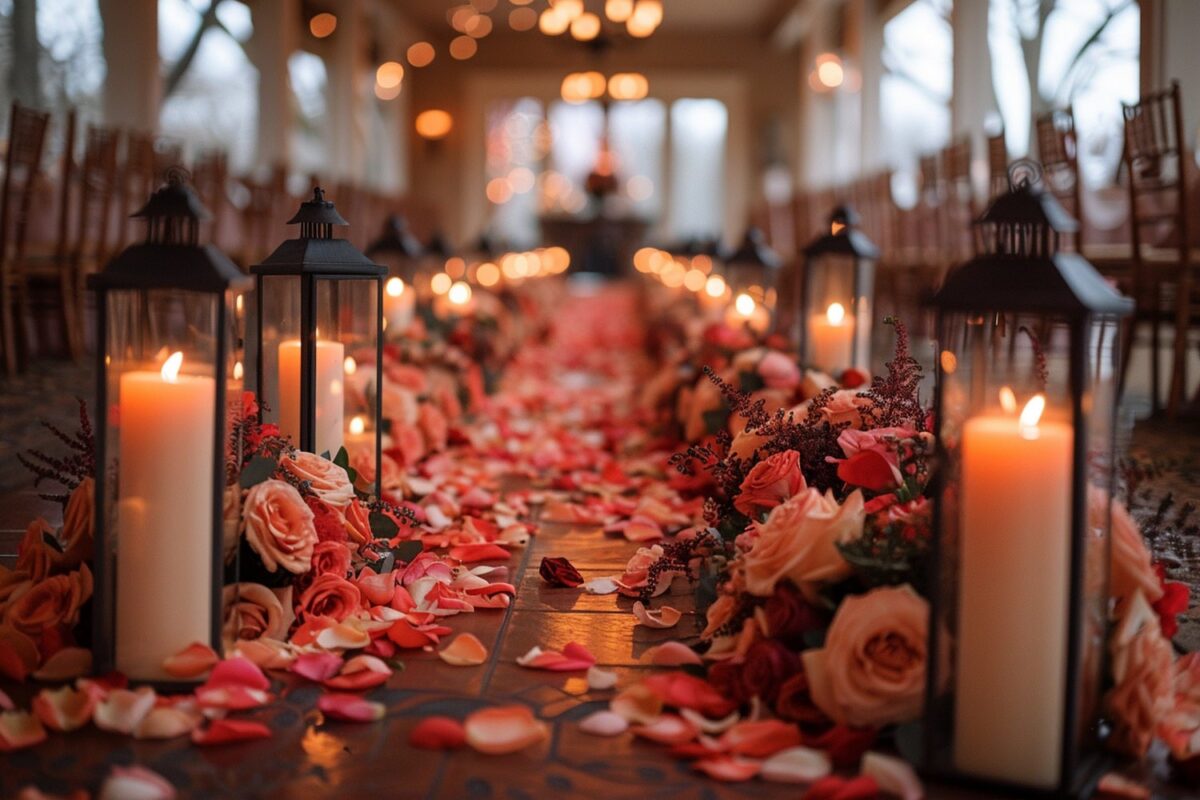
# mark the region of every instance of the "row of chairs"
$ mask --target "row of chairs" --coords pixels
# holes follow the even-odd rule
[[[184,164],[182,144],[154,135],[89,124],[81,138],[76,112],[68,111],[63,122],[61,155],[54,163],[46,164],[51,114],[16,104],[12,105],[0,198],[0,343],[5,373],[14,374],[56,337],[72,358],[81,359],[88,347],[86,276],[142,234],[130,219],[164,178],[167,169]],[[271,167],[265,179],[230,176],[225,153],[216,151],[200,154],[191,165],[191,182],[213,217],[204,226],[204,237],[220,246],[243,267],[262,259],[286,233],[283,226],[301,199],[288,191],[288,170],[281,164]],[[407,213],[419,228],[431,227],[430,215],[408,205],[405,199],[345,183],[330,188],[343,216],[353,221],[349,236],[363,249],[390,213]],[[54,316],[60,330],[52,336],[43,322]]]
[[[1139,330],[1149,328],[1151,404],[1155,413],[1163,408],[1159,356],[1165,328],[1172,333],[1170,382],[1165,407],[1173,418],[1186,404],[1189,335],[1200,323],[1200,292],[1195,273],[1200,266],[1199,228],[1191,202],[1197,179],[1194,161],[1184,138],[1179,84],[1175,83],[1166,89],[1146,94],[1136,103],[1123,105],[1124,141],[1120,179],[1126,189],[1128,208],[1123,226],[1102,231],[1089,218],[1078,162],[1079,145],[1072,108],[1057,109],[1035,118],[1035,138],[1044,186],[1080,223],[1078,231],[1066,239],[1064,246],[1084,255],[1136,302],[1133,322],[1126,326],[1123,353],[1130,353]],[[971,224],[994,196],[1008,189],[1009,158],[1002,131],[986,139],[987,179],[985,196],[975,193],[971,172],[971,143],[965,138],[920,159],[918,201],[910,208],[899,207],[892,194],[892,171],[886,170],[866,175],[848,184],[799,194],[791,200],[791,214],[764,213],[763,220],[790,220],[794,226],[783,238],[803,243],[823,230],[829,210],[840,202],[849,202],[858,209],[864,229],[881,247],[878,296],[909,308],[938,284],[948,269],[972,256],[977,246]],[[1120,376],[1124,383],[1129,361],[1127,357]]]

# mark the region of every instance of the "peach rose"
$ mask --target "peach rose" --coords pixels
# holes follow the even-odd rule
[[[300,596],[297,609],[298,615],[302,620],[318,617],[329,617],[340,622],[361,607],[361,595],[358,587],[341,576],[330,574],[316,576],[311,585]]]
[[[744,460],[749,458],[761,447],[768,441],[767,437],[762,435],[753,433],[744,429],[734,437],[730,447],[730,453]]]
[[[312,511],[295,488],[285,481],[270,479],[253,486],[247,494],[244,509],[247,542],[258,555],[269,572],[274,572],[280,567],[294,574],[302,574],[308,571],[314,547],[318,540]]]
[[[287,637],[290,613],[285,611],[277,595],[268,587],[255,583],[239,583],[225,586],[223,593],[224,616],[223,637],[226,642],[253,640],[264,638],[282,641]]]
[[[858,390],[841,389],[834,393],[828,402],[821,410],[822,417],[832,426],[847,424],[852,429],[861,428],[862,422],[860,409],[871,401],[861,397]]]
[[[1162,597],[1163,591],[1153,566],[1151,556],[1136,524],[1123,503],[1115,498],[1107,504],[1108,496],[1107,491],[1089,485],[1088,498],[1088,507],[1090,526],[1095,529],[1103,529],[1106,504],[1111,506],[1111,560],[1109,593],[1111,597],[1120,600],[1128,599],[1139,590],[1151,604]]]
[[[1108,743],[1115,751],[1137,758],[1144,756],[1153,740],[1161,723],[1172,708],[1174,696],[1173,652],[1170,643],[1163,637],[1157,615],[1141,592],[1136,589],[1118,612],[1121,616],[1109,640],[1113,685],[1105,699],[1105,705],[1114,722],[1114,729]]]
[[[757,371],[767,387],[774,389],[793,389],[801,383],[801,372],[795,361],[780,351],[769,351],[758,364]]]
[[[327,540],[319,542],[314,546],[311,561],[311,571],[316,575],[333,574],[345,577],[350,569],[350,552],[346,545],[339,541]]]
[[[71,492],[64,514],[64,520],[60,535],[60,539],[66,552],[79,560],[90,560],[92,552],[92,543],[94,535],[94,479],[86,478]]]
[[[835,582],[849,576],[851,569],[836,547],[837,542],[851,541],[861,535],[864,518],[862,493],[855,491],[839,506],[831,491],[823,495],[815,488],[807,488],[772,510],[766,521],[753,526],[753,544],[743,558],[746,591],[757,596],[769,598],[780,580],[787,578],[808,594],[817,582]]]
[[[866,594],[846,598],[836,612],[828,630],[823,648],[806,651],[802,656],[813,702],[835,722],[861,727],[876,727],[913,720],[921,713],[925,688],[927,635],[929,610],[927,602],[907,586],[874,589]]]
[[[771,456],[755,465],[746,476],[741,485],[739,494],[734,501],[735,509],[752,518],[762,511],[769,511],[807,487],[799,463],[799,454],[792,449]]]
[[[41,581],[55,571],[63,555],[45,541],[47,537],[53,537],[53,530],[44,519],[38,518],[29,523],[18,547],[18,555],[15,565],[16,570],[27,573],[30,579],[36,582]]]
[[[78,571],[49,577],[35,583],[25,592],[9,604],[5,616],[5,621],[20,631],[36,636],[45,630],[59,626],[72,626],[79,621],[80,608],[91,597],[93,588],[92,574],[86,564],[81,564]]]
[[[306,482],[313,493],[323,502],[333,508],[343,512],[355,497],[354,489],[345,470],[333,462],[318,455],[301,451],[294,451],[290,456],[282,459],[282,468],[300,480]]]
[[[360,443],[349,448],[349,464],[357,474],[355,485],[358,490],[367,493],[373,492],[376,477],[374,444]],[[403,483],[403,472],[393,457],[384,452],[381,459],[383,467],[380,477],[380,491],[399,489]],[[384,442],[385,449],[388,443]]]

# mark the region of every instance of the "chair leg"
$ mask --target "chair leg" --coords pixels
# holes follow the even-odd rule
[[[4,362],[5,372],[10,376],[17,374],[19,366],[17,356],[17,349],[16,334],[13,316],[14,304],[13,291],[6,273],[0,275],[0,333],[4,354]]]

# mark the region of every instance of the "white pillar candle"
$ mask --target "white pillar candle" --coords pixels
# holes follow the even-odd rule
[[[316,344],[316,365],[315,376],[316,390],[314,448],[317,455],[327,452],[333,457],[343,444],[344,386],[345,347],[339,342],[317,339]],[[281,433],[291,436],[294,443],[298,445],[300,440],[301,378],[301,342],[297,339],[281,341],[278,350],[279,376],[279,422]]]
[[[1062,422],[1040,422],[1041,396],[1032,399],[1021,416],[978,416],[965,422],[962,437],[960,559],[955,686],[954,762],[957,770],[970,775],[1049,788],[1058,784],[1061,763],[1067,647],[1067,619],[1070,543],[1073,430]]]
[[[824,314],[811,317],[809,321],[809,329],[808,354],[813,366],[829,374],[835,374],[845,369],[856,365],[852,364],[854,320],[853,316],[847,314],[844,306],[839,303],[832,303]]]
[[[162,661],[194,642],[210,643],[212,628],[213,499],[212,490],[215,438],[215,383],[213,377],[178,374],[183,354],[175,353],[160,371],[135,371],[119,376],[119,445],[116,568],[116,668],[134,680],[167,680]]]
[[[412,287],[407,286],[400,277],[392,277],[386,282],[383,303],[383,311],[386,322],[386,330],[394,337],[399,337],[408,329],[412,322],[415,309],[415,292]]]

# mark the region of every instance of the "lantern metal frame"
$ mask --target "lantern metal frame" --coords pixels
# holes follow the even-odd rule
[[[761,289],[762,296],[752,298],[767,311],[770,319],[763,334],[769,334],[774,331],[778,316],[777,310],[778,304],[779,279],[784,260],[765,242],[765,236],[760,228],[751,225],[745,232],[741,241],[737,247],[726,251],[720,258],[721,266],[720,270],[734,298],[756,285]],[[757,272],[762,282],[746,281],[746,274],[752,270]]]
[[[397,255],[401,261],[397,266],[398,273],[393,273],[390,267],[387,268],[390,277],[399,277],[415,289],[414,280],[421,264],[421,260],[426,254],[425,248],[411,231],[404,215],[393,213],[386,218],[380,235],[367,248],[364,254],[366,258],[373,261],[380,255]],[[407,270],[407,274],[398,274]]]
[[[1076,253],[1059,251],[1059,236],[1075,231],[1077,224],[1049,193],[1040,190],[1036,168],[1018,161],[1010,172],[1010,192],[996,198],[975,224],[983,249],[977,256],[953,269],[928,304],[935,313],[938,351],[933,413],[939,465],[932,479],[935,500],[927,593],[930,609],[922,760],[926,772],[939,779],[1024,796],[1076,796],[1088,793],[1103,764],[1102,756],[1080,747],[1086,731],[1098,734],[1098,718],[1085,720],[1084,673],[1086,608],[1089,598],[1087,576],[1089,461],[1089,411],[1085,406],[1089,376],[1089,331],[1098,323],[1114,322],[1111,355],[1114,371],[1120,362],[1119,320],[1133,312],[1133,302],[1113,289],[1086,259]],[[947,478],[956,456],[949,450],[944,430],[947,378],[962,364],[947,365],[948,325],[956,316],[1002,326],[1005,316],[1036,315],[1066,323],[1068,340],[1066,387],[1070,396],[1070,423],[1072,427],[1069,534],[1063,720],[1056,786],[1048,788],[967,774],[953,767],[954,690],[943,682],[957,674],[950,657],[957,631],[942,624],[958,606],[958,543],[946,539],[962,527],[945,516],[959,509],[946,501],[947,491],[957,492],[962,478]],[[1106,423],[1106,453],[1115,454],[1117,390],[1113,385]],[[1104,465],[1110,497],[1115,477],[1114,458]],[[1100,643],[1096,669],[1103,675],[1106,655]],[[971,371],[971,379],[982,385],[987,376]],[[1102,546],[1110,547],[1111,515]],[[1105,566],[1102,591],[1107,599],[1107,570]],[[1099,689],[1096,685],[1093,700],[1098,710]]]
[[[222,640],[224,568],[224,505],[227,480],[227,421],[226,362],[240,342],[230,342],[230,322],[234,317],[229,294],[249,290],[252,281],[214,244],[199,244],[199,224],[212,217],[187,182],[187,173],[179,167],[167,170],[167,184],[154,192],[144,206],[131,217],[147,221],[146,239],[121,251],[99,272],[87,277],[87,286],[96,298],[96,408],[97,419],[94,519],[94,581],[92,631],[95,670],[100,673],[111,671],[116,665],[116,593],[118,580],[113,535],[120,535],[115,522],[110,531],[107,496],[109,488],[108,451],[109,354],[108,350],[109,296],[112,292],[178,291],[214,296],[216,313],[214,321],[214,440],[211,498],[212,505],[211,646],[219,652]],[[190,684],[195,681],[152,680],[139,682],[168,688]]]
[[[384,336],[383,297],[388,271],[356,249],[347,239],[333,237],[333,227],[350,225],[337,211],[333,202],[326,200],[321,187],[314,187],[312,199],[302,203],[295,215],[286,224],[300,226],[299,237],[285,241],[261,263],[251,267],[256,289],[256,389],[261,402],[265,388],[264,333],[264,278],[298,278],[300,298],[300,371],[299,450],[316,452],[318,286],[328,282],[334,286],[343,281],[375,281],[375,323],[374,462],[377,466],[371,494],[378,497],[380,491],[382,446],[382,401]]]
[[[870,293],[873,301],[875,264],[880,256],[879,247],[860,229],[861,218],[850,204],[841,204],[833,209],[823,232],[802,249],[803,262],[795,272],[793,289],[796,313],[794,323],[797,327],[797,355],[803,361],[808,360],[809,332],[809,315],[812,296],[813,265],[820,259],[830,257],[850,260],[853,272],[851,282],[853,307],[845,309],[852,317],[851,362],[843,368],[870,368],[871,351],[870,338],[871,325],[867,325],[867,337],[860,336],[862,319],[873,312],[873,302],[865,309],[861,307],[862,300],[868,293],[863,284],[870,278]]]

